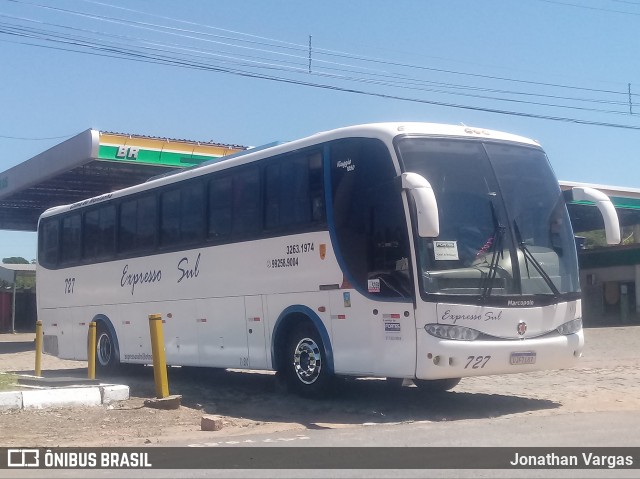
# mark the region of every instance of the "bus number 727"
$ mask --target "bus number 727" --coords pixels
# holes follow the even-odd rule
[[[468,361],[465,367],[465,369],[469,368],[469,367],[472,363],[474,364],[470,367],[473,369],[479,369],[484,368],[484,367],[491,358],[490,354],[485,356],[468,356]]]

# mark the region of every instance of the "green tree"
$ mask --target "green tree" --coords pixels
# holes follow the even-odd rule
[[[6,257],[8,258],[3,258],[2,261],[5,264],[30,264],[29,261],[22,257]]]
[[[36,279],[35,275],[28,275],[24,276],[19,274],[16,279],[16,289],[34,289],[36,285]]]
[[[576,234],[585,238],[585,249],[590,249],[607,246],[607,244],[604,230],[593,230],[595,231],[581,232]]]

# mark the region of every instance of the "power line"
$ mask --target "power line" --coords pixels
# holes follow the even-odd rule
[[[619,3],[628,4],[636,6],[640,6],[640,2],[636,2],[628,0],[610,0]]]
[[[550,95],[538,93],[523,92],[492,88],[486,88],[448,83],[418,80],[401,75],[396,74],[384,75],[385,74],[371,73],[367,68],[367,72],[359,71],[364,74],[400,79],[411,88],[418,84],[438,85],[444,87],[452,89],[464,89],[497,93],[513,95],[520,95],[558,99],[572,101],[615,104],[619,105],[626,104],[627,99],[617,101],[588,98],[579,98],[556,95]],[[46,25],[78,31],[123,39],[141,41],[145,43],[166,47],[168,46],[177,48],[183,51],[195,51],[195,50],[172,44],[162,44],[154,42],[150,42],[144,39],[130,37],[108,35],[98,32],[61,25],[52,24],[47,22]],[[204,53],[208,55],[221,55],[209,52],[198,50],[199,53]],[[408,87],[397,81],[396,86],[401,87]],[[297,56],[300,60],[300,66],[303,60],[303,56]],[[40,31],[44,35],[50,34],[50,32],[44,31]],[[19,18],[20,20],[29,21],[34,21],[29,19]],[[17,17],[2,15],[3,16],[16,19]],[[342,70],[338,68],[332,68],[338,71]],[[493,99],[504,100],[499,98],[491,98]],[[324,66],[330,70],[331,67]],[[356,67],[345,65],[351,68]],[[620,95],[620,92],[613,93]]]
[[[415,80],[402,75],[382,75],[369,73],[369,75],[377,76],[384,79],[384,81],[363,78],[349,77],[342,75],[332,75],[322,74],[326,76],[332,76],[337,79],[371,83],[381,85],[409,89],[495,100],[522,103],[543,106],[547,106],[618,114],[623,112],[618,111],[606,110],[521,100],[435,89],[433,86],[443,87],[452,90],[467,90],[481,92],[557,99],[571,101],[575,101],[627,106],[628,99],[621,101],[581,98],[503,90],[492,88],[485,88],[439,82]],[[102,34],[106,36],[127,42],[136,41],[142,41],[147,44],[154,45],[163,50],[169,47],[188,53],[203,53],[209,56],[215,56],[231,60],[238,61],[237,57],[229,56],[182,47],[181,45],[152,42],[139,38],[128,36]],[[8,24],[2,24],[10,30],[3,30],[7,34],[27,31],[31,33],[28,37],[54,41],[52,37],[61,38],[61,36],[46,30],[29,29],[25,27],[18,27]],[[249,61],[260,67],[281,69],[282,65],[251,60]],[[94,31],[47,23],[48,26],[54,26],[90,34],[99,33]],[[72,37],[64,35],[65,40],[73,39],[72,44],[89,46],[82,37]],[[292,67],[292,71],[303,71],[301,62],[298,69]],[[4,17],[15,18],[10,16],[0,14]],[[334,69],[338,71],[345,71],[340,69]],[[21,19],[29,22],[29,19]],[[430,85],[429,89],[424,85]]]
[[[239,70],[235,70],[227,68],[215,67],[208,65],[198,65],[176,60],[169,61],[160,59],[156,59],[158,63],[223,73],[284,83],[362,95],[387,99],[391,99],[424,104],[461,109],[514,116],[548,120],[586,125],[601,126],[633,130],[640,130],[640,126],[596,121],[567,117],[546,115],[498,109],[459,104],[407,97],[382,93],[378,93],[326,84],[316,83]],[[128,58],[124,57],[120,58],[136,61],[140,61],[139,57],[144,57],[144,55],[135,55]],[[91,53],[100,56],[105,56],[101,53]],[[150,61],[146,57],[144,61]],[[56,49],[56,47],[45,47]]]
[[[34,22],[46,27],[60,28],[91,35],[95,37],[61,34],[54,30],[40,29],[5,23],[0,31],[6,35],[31,39],[35,41],[53,43],[53,47],[30,42],[12,42],[28,45],[99,56],[223,73],[319,88],[435,105],[528,117],[631,129],[640,129],[634,126],[557,116],[553,116],[444,102],[366,91],[334,85],[304,81],[248,70],[246,68],[277,71],[292,74],[309,73],[302,63],[287,62],[259,57],[251,59],[193,48],[182,44],[156,42],[143,38],[115,35],[46,22],[2,15],[25,22]],[[531,92],[522,92],[422,80],[387,72],[379,73],[369,68],[355,72],[350,69],[359,67],[326,61],[323,70],[314,69],[313,75],[322,78],[436,93],[549,107],[578,110],[595,113],[628,114],[624,111],[606,110],[569,105],[546,103],[460,92],[455,90],[464,90],[507,95],[525,95],[533,97],[543,97],[566,101],[576,101],[627,106],[627,102],[590,98],[575,98]],[[142,29],[199,41],[210,41],[191,35],[204,33],[190,30],[188,35],[183,34],[186,30],[143,22],[133,22]],[[447,70],[439,70],[413,65],[355,56],[314,48],[316,54],[341,55],[352,60],[368,62],[376,61],[390,65],[459,74],[464,73]],[[120,24],[132,24],[128,21],[45,6],[47,8],[80,15],[86,18]],[[216,41],[212,42],[230,47],[255,50],[261,53],[280,56],[284,53]],[[557,87],[581,89],[586,91],[621,95],[626,93],[542,83],[537,83],[549,87]],[[482,76],[488,79],[510,81],[519,80],[487,76]],[[41,5],[17,0],[7,0],[16,3],[37,6]],[[290,58],[304,60],[302,55],[283,54]],[[167,49],[181,52],[179,58],[172,55]],[[211,64],[211,57],[217,57],[218,64]],[[104,38],[118,40],[106,44]],[[326,70],[334,70],[341,74],[330,73]],[[141,47],[131,43],[142,43]],[[102,4],[85,0],[89,3]]]
[[[383,65],[396,66],[436,72],[510,82],[548,87],[562,88],[620,95],[626,95],[626,92],[582,87],[570,85],[519,79],[444,69],[440,69],[364,56],[359,56],[344,52],[319,48],[314,48],[314,52],[318,55],[320,54]],[[267,41],[272,43],[254,42],[264,46],[279,48],[288,48],[300,52],[307,52],[309,46],[250,34],[233,30],[225,29],[150,13],[91,0],[81,0],[87,3],[94,4],[152,17],[200,27],[222,31]],[[163,32],[167,34],[181,35],[175,32],[195,33],[199,35],[212,36],[211,34],[195,30],[183,29],[134,20],[126,19],[116,19],[102,15],[92,14],[20,0],[5,0],[15,3],[28,5],[109,22],[123,23],[141,28],[171,30],[172,32]],[[549,0],[538,0],[574,6],[580,6]],[[222,37],[227,39],[245,42],[248,41],[229,37]],[[235,48],[248,48],[243,46],[234,45]],[[266,51],[269,53],[284,54],[280,52]],[[272,42],[286,45],[284,46],[276,45]],[[323,62],[316,57],[314,61]],[[303,58],[302,54],[296,58]],[[205,39],[198,39],[205,42]]]
[[[555,4],[560,5],[589,10],[606,12],[613,13],[623,14],[633,16],[640,16],[640,13],[630,12],[611,9],[599,7],[594,7],[586,5],[576,4],[555,0],[538,0],[538,1],[551,4]],[[631,3],[629,2],[622,2],[625,3]]]
[[[444,70],[422,67],[415,65],[401,63],[391,62],[387,60],[368,57],[356,56],[352,54],[333,50],[318,48],[314,48],[314,52],[351,59],[367,61],[388,65],[420,68],[454,74],[475,76],[483,78],[537,85],[600,92],[619,94],[624,92],[616,91],[586,88],[553,83],[539,82],[487,75],[483,75],[452,70]],[[289,46],[298,51],[305,51],[305,45],[279,40],[267,37],[254,35],[234,30],[225,29],[155,14],[129,8],[112,5],[93,0],[80,0],[84,2],[122,10],[134,13],[190,25],[223,31],[268,41],[281,43]],[[563,3],[561,2],[554,2],[547,0],[551,3]],[[566,4],[579,7],[580,5]]]
[[[50,137],[19,137],[15,136],[3,135],[0,134],[0,138],[6,139],[17,140],[37,141],[46,140],[60,139],[65,138],[69,138],[74,135],[75,135],[75,133],[73,134]]]

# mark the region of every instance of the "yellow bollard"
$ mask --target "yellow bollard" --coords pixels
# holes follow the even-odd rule
[[[153,361],[154,376],[157,398],[161,399],[169,396],[166,360],[162,322],[162,316],[159,314],[153,314],[149,316],[149,321]]]
[[[93,321],[89,323],[88,338],[88,379],[96,379],[96,354],[97,352],[96,347],[97,327],[97,323]]]
[[[42,338],[43,340],[42,331],[42,321],[38,320],[36,323],[35,351],[35,376],[41,376],[42,351]]]

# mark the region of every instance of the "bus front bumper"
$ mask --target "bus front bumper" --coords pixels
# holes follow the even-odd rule
[[[416,379],[435,379],[515,373],[553,369],[562,369],[575,366],[582,355],[584,344],[584,336],[583,331],[568,335],[547,335],[543,337],[530,339],[461,341],[440,339],[430,335],[423,330],[417,330],[417,352]]]

